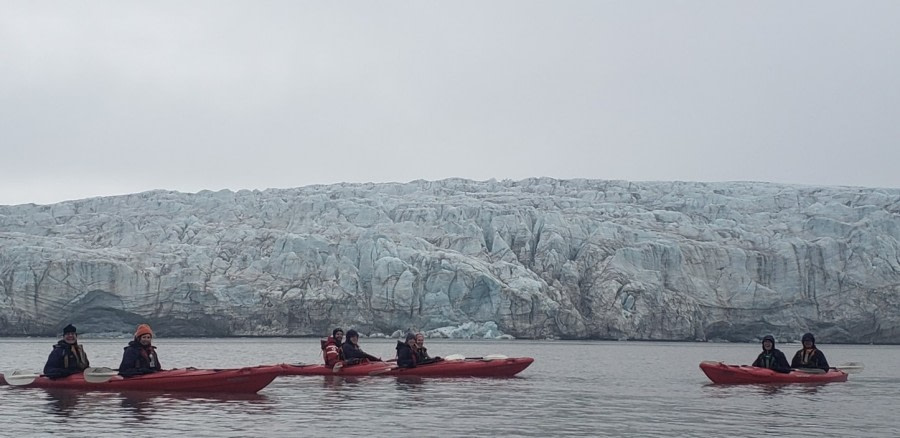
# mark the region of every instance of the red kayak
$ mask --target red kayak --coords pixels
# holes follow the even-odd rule
[[[395,363],[379,362],[367,362],[350,366],[344,366],[337,373],[325,365],[299,364],[283,364],[284,375],[322,375],[345,376],[405,376],[428,377],[493,377],[497,378],[512,377],[527,368],[535,359],[528,357],[495,359],[496,358],[468,358],[461,360],[447,360],[421,365],[414,368],[397,368]]]
[[[792,383],[821,383],[846,381],[848,377],[847,373],[834,369],[824,372],[820,370],[810,370],[810,372],[799,370],[795,370],[788,373],[781,373],[765,368],[754,367],[743,365],[729,365],[721,362],[705,361],[700,363],[700,368],[714,384],[769,384]]]
[[[275,378],[283,373],[281,365],[268,365],[235,369],[177,369],[160,371],[155,373],[125,378],[118,375],[113,375],[103,382],[94,383],[86,381],[84,374],[75,374],[61,379],[52,379],[42,376],[35,376],[29,384],[27,377],[11,375],[9,381],[0,373],[0,384],[5,385],[9,384],[21,387],[38,388],[56,388],[98,391],[131,391],[194,392],[243,393],[255,393],[270,384]]]

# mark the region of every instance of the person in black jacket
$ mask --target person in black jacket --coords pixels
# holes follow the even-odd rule
[[[765,335],[762,341],[762,351],[752,365],[754,367],[768,368],[781,373],[789,373],[791,370],[786,358],[784,354],[779,350],[775,348],[775,338],[771,335]]]
[[[815,339],[812,333],[805,333],[801,339],[803,345],[802,349],[798,350],[792,360],[791,365],[792,368],[817,368],[825,370],[827,372],[830,368],[824,354],[816,348]]]
[[[397,352],[397,366],[401,368],[412,368],[416,367],[418,360],[416,350],[416,335],[412,333],[407,333],[404,343],[398,340],[396,348]]]
[[[123,358],[119,368],[119,374],[126,377],[147,374],[162,370],[155,348],[152,343],[153,332],[148,324],[142,324],[138,326],[133,339],[124,350]]]
[[[66,377],[70,375],[82,372],[91,365],[83,348],[77,341],[77,328],[70,323],[63,330],[63,339],[54,345],[43,370],[43,374],[52,379]]]
[[[424,364],[442,361],[442,358],[439,356],[434,357],[430,357],[424,344],[425,338],[423,333],[417,333],[415,336],[415,346],[413,347],[416,354],[417,364]]]
[[[352,365],[358,363],[363,360],[374,361],[381,361],[380,358],[370,355],[361,350],[358,344],[359,336],[358,332],[352,328],[346,334],[346,340],[342,345],[342,351],[344,359],[344,365]]]

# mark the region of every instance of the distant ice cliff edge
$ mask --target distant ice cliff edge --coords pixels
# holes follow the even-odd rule
[[[457,179],[381,184],[339,184],[259,191],[181,193],[160,191],[43,205],[0,206],[0,335],[55,335],[69,322],[90,333],[130,333],[138,323],[150,323],[158,334],[170,336],[325,335],[335,326],[354,327],[365,333],[392,333],[400,327],[417,327],[432,337],[450,337],[752,341],[767,333],[789,340],[811,330],[821,342],[899,343],[900,334],[900,190],[847,187],[814,187],[759,183],[640,182],[536,178],[519,181],[473,181]]]

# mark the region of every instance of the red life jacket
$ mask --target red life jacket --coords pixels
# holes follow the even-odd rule
[[[323,343],[322,350],[323,348],[323,358],[326,366],[331,367],[342,360],[342,353],[341,349],[337,344],[333,337],[328,337]]]

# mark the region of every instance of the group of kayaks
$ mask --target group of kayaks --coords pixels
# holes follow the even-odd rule
[[[85,372],[58,379],[51,379],[38,374],[15,372],[9,375],[0,374],[0,385],[36,388],[54,388],[80,390],[189,392],[256,393],[268,385],[278,376],[337,376],[342,377],[375,376],[456,377],[490,377],[497,378],[512,377],[526,369],[535,359],[528,357],[509,358],[501,355],[477,357],[466,357],[451,355],[444,360],[418,366],[414,368],[400,368],[391,362],[367,362],[333,369],[321,364],[281,364],[229,369],[199,369],[191,368],[167,370],[135,377],[122,377],[109,368],[88,368]],[[773,384],[845,382],[848,378],[848,373],[862,371],[862,364],[850,364],[828,370],[795,369],[788,373],[780,373],[769,369],[742,365],[731,365],[720,362],[706,361],[700,363],[700,368],[714,384]]]
[[[367,362],[333,369],[320,364],[281,364],[229,369],[199,369],[191,368],[167,370],[134,377],[122,377],[109,368],[88,368],[84,372],[62,378],[54,379],[33,373],[14,372],[8,375],[0,374],[0,385],[35,388],[54,388],[80,390],[185,392],[257,393],[279,376],[308,376],[323,375],[344,377],[359,376],[470,377],[490,377],[499,378],[512,377],[524,370],[533,362],[533,358],[526,357],[510,358],[500,355],[468,358],[452,354],[443,360],[410,368],[400,368],[391,362]]]

